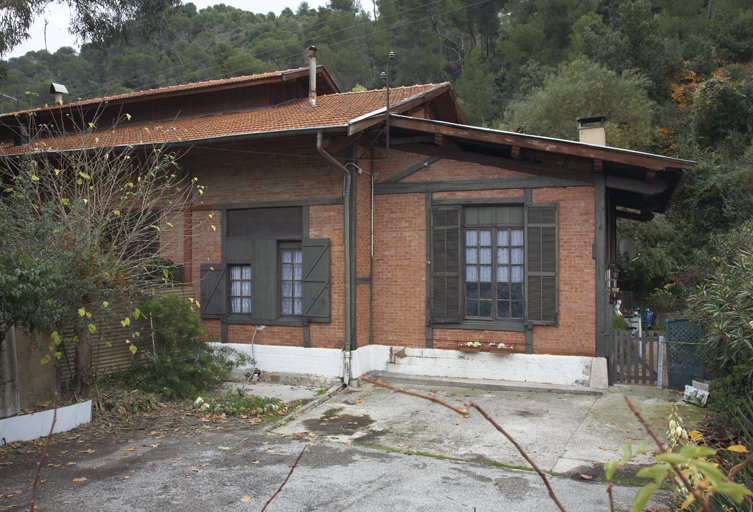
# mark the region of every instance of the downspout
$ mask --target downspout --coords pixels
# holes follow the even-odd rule
[[[351,280],[352,280],[350,264],[351,259],[350,246],[350,196],[351,174],[346,167],[341,164],[330,154],[326,152],[322,145],[323,139],[323,131],[317,132],[317,152],[334,166],[343,171],[344,175],[344,239],[345,259],[344,263],[345,267],[345,336],[343,352],[343,381],[345,385],[349,384],[351,369],[350,371],[351,355],[351,321],[350,314],[352,298],[351,295]]]

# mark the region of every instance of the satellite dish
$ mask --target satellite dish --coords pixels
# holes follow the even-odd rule
[[[622,256],[626,262],[630,262],[636,259],[637,253],[635,245],[631,239],[627,237],[623,237],[619,242],[618,247],[620,256]]]

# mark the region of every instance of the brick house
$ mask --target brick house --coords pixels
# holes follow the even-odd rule
[[[169,87],[35,110],[38,125],[49,115],[104,107],[103,119],[113,112],[128,112],[131,118],[117,127],[108,141],[147,148],[166,141],[182,154],[182,169],[207,188],[180,220],[184,243],[163,256],[184,266],[184,279],[201,298],[202,317],[214,337],[247,350],[252,341],[258,367],[265,371],[304,373],[351,379],[373,369],[424,375],[498,379],[601,387],[606,385],[606,359],[610,356],[612,320],[608,286],[608,263],[616,261],[616,217],[644,220],[669,209],[694,163],[665,157],[597,145],[466,126],[449,83],[392,88],[388,115],[386,90],[341,93],[324,67],[305,68]],[[4,155],[23,151],[24,117],[28,113],[0,116],[0,141]],[[461,340],[512,344],[514,355],[465,354],[456,350]],[[208,217],[217,230],[205,228]]]

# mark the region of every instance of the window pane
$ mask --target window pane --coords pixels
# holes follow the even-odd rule
[[[302,266],[303,265],[297,264],[293,266],[294,270],[294,274],[293,279],[299,281],[302,279]]]
[[[508,246],[509,244],[509,230],[498,230],[497,235],[497,245],[500,246]]]
[[[466,281],[471,282],[477,282],[478,280],[478,267],[474,265],[468,265],[466,268]]]
[[[467,248],[466,251],[466,263],[469,264],[474,264],[478,263],[478,249],[474,248]]]
[[[480,298],[483,299],[491,299],[492,297],[492,287],[491,283],[481,283],[480,286]]]
[[[480,249],[480,263],[485,264],[491,264],[492,262],[492,249],[490,248],[484,248]]]
[[[293,275],[292,272],[292,264],[283,264],[282,267],[282,279],[285,280],[291,280]]]
[[[282,301],[282,314],[285,315],[291,315],[293,311],[292,300],[294,299],[288,298],[283,298]]]
[[[522,265],[524,262],[524,252],[522,248],[513,248],[511,252],[512,258],[512,263]]]
[[[510,318],[510,314],[509,307],[510,303],[507,301],[498,301],[498,310],[497,314],[498,318],[503,319]]]
[[[245,280],[250,280],[251,278],[251,267],[252,266],[246,265],[242,267],[242,278]]]
[[[510,287],[510,297],[512,300],[516,300],[520,301],[523,300],[523,284],[511,284]]]
[[[293,251],[293,262],[296,263],[302,263],[302,251],[303,250],[299,249]]]
[[[483,265],[480,268],[481,272],[480,273],[480,277],[479,281],[484,282],[491,282],[492,280],[492,267]]]
[[[292,297],[292,282],[288,281],[283,281],[282,286],[282,297]]]
[[[466,246],[477,246],[478,244],[477,230],[467,230],[466,233]]]
[[[498,248],[497,251],[497,263],[500,264],[509,264],[509,259],[510,255],[509,250],[508,248]]]
[[[516,246],[524,246],[524,237],[522,229],[513,230],[511,230],[511,244],[509,245]]]
[[[251,313],[251,299],[249,298],[243,298],[242,301],[242,312],[245,313]]]
[[[473,300],[469,300],[468,302],[467,300],[467,316],[472,317],[477,317],[478,315],[478,301]]]
[[[248,297],[250,297],[251,293],[251,282],[249,281],[243,281],[241,282],[242,286],[242,295]]]
[[[241,295],[241,282],[239,281],[231,281],[231,296],[236,297]]]
[[[492,304],[491,301],[481,301],[480,303],[480,307],[479,316],[483,318],[491,318],[491,308]]]
[[[235,280],[241,278],[241,267],[239,266],[232,266],[230,267],[231,273],[231,279]]]
[[[523,266],[513,266],[512,268],[511,281],[517,283],[521,283],[524,281],[524,277]]]
[[[282,262],[285,263],[292,263],[292,252],[294,251],[288,250],[282,250]]]
[[[301,315],[302,313],[302,299],[294,299],[294,314],[297,315]]]
[[[236,313],[242,312],[241,311],[241,299],[239,298],[235,297],[231,298],[231,312]]]
[[[518,319],[522,319],[524,315],[524,302],[511,302],[511,318]]]
[[[467,283],[466,284],[466,297],[470,299],[477,299],[479,291],[478,287],[478,283],[474,282],[473,283],[469,282]]]
[[[492,244],[491,234],[491,230],[479,230],[480,237],[479,244],[481,246],[491,246]]]
[[[510,285],[506,283],[499,283],[497,286],[497,298],[500,300],[509,300],[510,296]]]
[[[302,296],[302,283],[298,281],[299,282],[294,282],[294,292],[293,296],[297,298],[301,298]]]
[[[497,283],[505,283],[510,281],[510,270],[508,266],[497,266]]]

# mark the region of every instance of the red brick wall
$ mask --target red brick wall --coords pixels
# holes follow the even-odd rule
[[[284,148],[275,150],[274,155],[255,152],[221,152],[199,155],[194,158],[192,168],[198,184],[207,186],[203,195],[195,195],[195,204],[235,203],[312,198],[336,198],[342,196],[343,174],[319,156],[313,148]],[[343,205],[313,206],[309,209],[309,238],[330,238],[332,265],[332,323],[311,323],[311,347],[342,348],[344,338],[344,270],[343,227]],[[220,211],[212,211],[196,211],[192,212],[193,232],[191,244],[193,253],[192,277],[197,298],[200,293],[200,264],[221,262],[221,224]],[[303,331],[302,327],[268,326],[256,334],[255,343],[294,346],[303,346]],[[250,343],[256,326],[229,324],[228,329],[228,341],[232,343]],[[220,337],[220,320],[204,319],[203,323],[209,327],[210,335]]]
[[[424,194],[401,194],[403,195],[375,196],[375,240],[374,283],[374,343],[388,345],[425,346],[426,302],[426,218]]]
[[[371,273],[370,259],[371,261],[371,240],[371,178],[367,173],[357,174],[357,249],[356,253],[357,265],[357,277],[369,277]],[[369,326],[370,318],[369,299],[370,283],[359,283],[357,287],[357,309],[356,313],[357,319],[357,347],[362,347],[369,344]]]
[[[595,218],[594,189],[590,187],[571,187],[573,188],[533,189],[533,202],[557,202],[559,211],[559,327],[538,326],[534,327],[534,353],[589,356],[595,356],[595,262],[592,257],[592,245],[595,241]]]
[[[472,163],[455,161],[447,159],[442,159],[419,171],[405,178],[400,182],[433,181],[455,179],[471,179],[517,177],[526,176],[526,174],[490,166],[483,166]],[[424,155],[401,152],[391,148],[389,161],[380,160],[373,163],[377,173],[377,182],[383,181],[393,175],[425,159]]]

